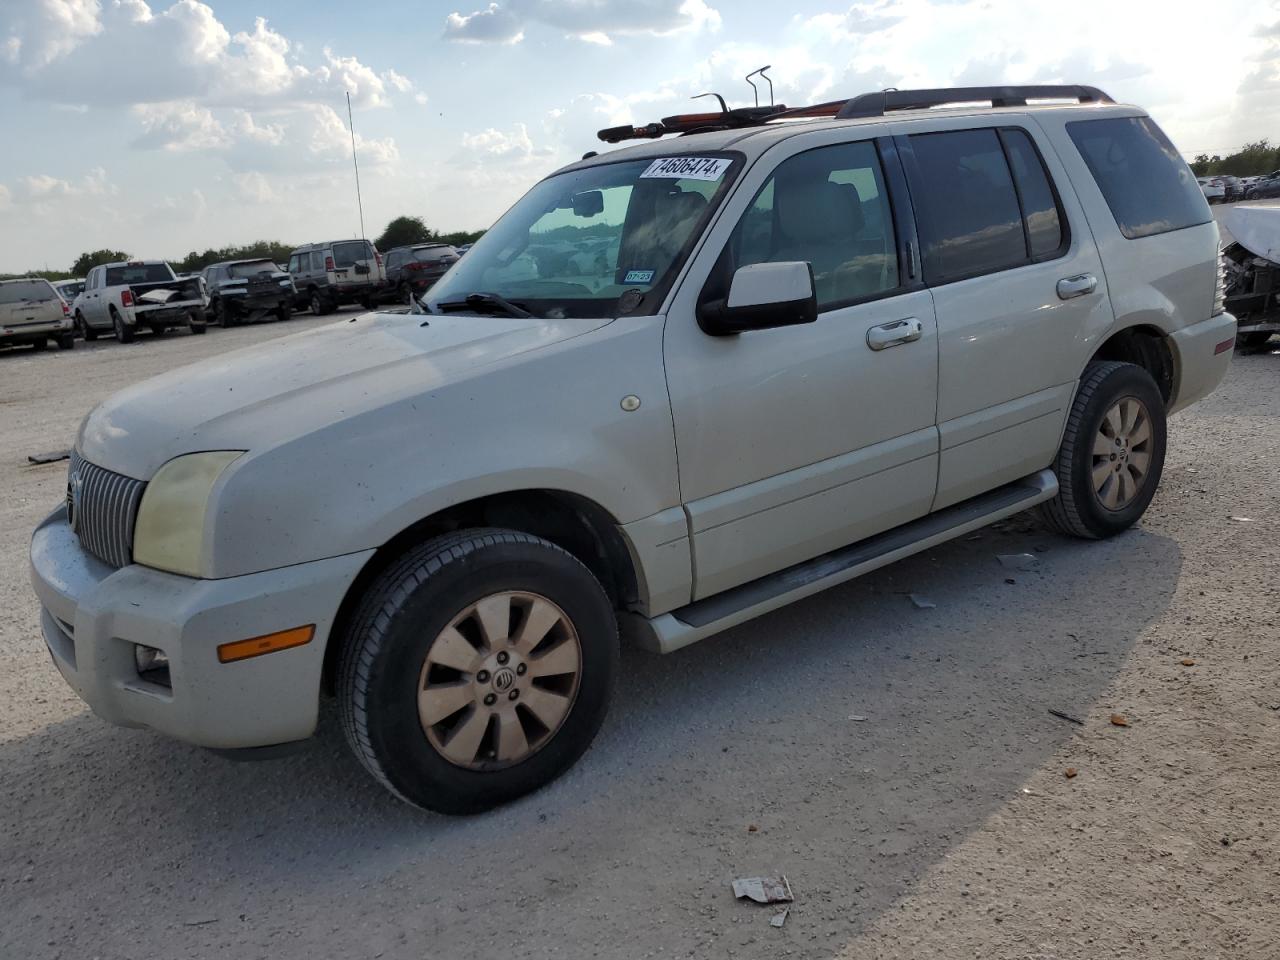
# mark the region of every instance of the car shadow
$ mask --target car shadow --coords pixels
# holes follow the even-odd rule
[[[183,943],[232,944],[288,935],[270,955],[424,955],[405,948],[427,936],[432,956],[492,957],[496,941],[518,927],[521,956],[574,955],[567,942],[611,956],[680,950],[711,936],[718,954],[828,956],[903,896],[923,873],[1010,799],[1080,727],[1048,713],[1052,709],[1105,725],[1110,680],[1171,601],[1183,561],[1176,542],[1140,529],[1100,544],[1059,539],[1016,517],[739,627],[666,658],[627,649],[616,703],[593,749],[566,776],[537,794],[481,817],[449,818],[412,809],[384,793],[348,754],[330,704],[317,736],[296,756],[241,764],[151,734],[110,728],[86,713],[1,745],[0,897],[8,901],[0,943],[56,943],[105,956],[184,952]],[[785,872],[797,894],[795,923],[758,941],[764,919],[730,898],[730,878]],[[126,923],[82,923],[69,933],[58,919],[134,908]],[[1029,569],[1001,565],[996,556],[1026,552],[1039,558]],[[505,904],[499,912],[473,909],[487,897]]]

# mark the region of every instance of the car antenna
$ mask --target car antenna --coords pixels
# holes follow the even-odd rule
[[[773,89],[771,79],[767,76],[766,71],[771,68],[771,65],[766,65],[746,75],[745,80],[752,87],[755,98],[755,105],[759,107],[759,92],[757,86],[751,79],[752,76],[760,75],[769,85],[770,101],[770,106],[774,104]]]
[[[349,127],[351,134],[353,161],[360,223],[361,239],[366,241],[363,213],[356,149],[350,94],[347,90],[346,95],[349,119]]]

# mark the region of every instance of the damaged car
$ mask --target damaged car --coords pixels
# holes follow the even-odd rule
[[[1236,207],[1226,215],[1226,225],[1234,240],[1223,249],[1222,264],[1225,279],[1226,309],[1238,318],[1237,347],[1256,350],[1266,344],[1274,334],[1280,332],[1280,206],[1256,205]]]
[[[213,320],[220,327],[256,322],[270,317],[286,321],[291,315],[296,292],[291,276],[270,259],[260,258],[216,263],[205,268],[201,275],[206,287]]]
[[[158,336],[174,326],[187,325],[192,334],[203,334],[205,330],[205,304],[199,278],[178,278],[168,263],[161,260],[110,263],[94,267],[87,276],[84,290],[76,299],[73,318],[76,330],[88,340],[95,340],[100,333],[113,333],[120,343],[132,343],[138,328],[147,327]]]

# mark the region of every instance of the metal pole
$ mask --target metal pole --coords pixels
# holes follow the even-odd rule
[[[348,90],[346,94],[348,108],[349,124],[351,135],[353,159],[353,165],[355,177],[360,225],[361,239],[365,239],[365,232],[358,166],[352,114],[351,98]]]

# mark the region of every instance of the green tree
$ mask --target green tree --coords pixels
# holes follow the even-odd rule
[[[71,267],[71,275],[77,277],[84,277],[93,267],[112,262],[127,261],[131,256],[126,252],[106,249],[101,249],[91,252],[82,253]]]
[[[436,239],[436,233],[427,227],[422,217],[414,216],[399,216],[390,221],[384,231],[374,242],[379,251],[386,251],[396,247],[432,241]]]

